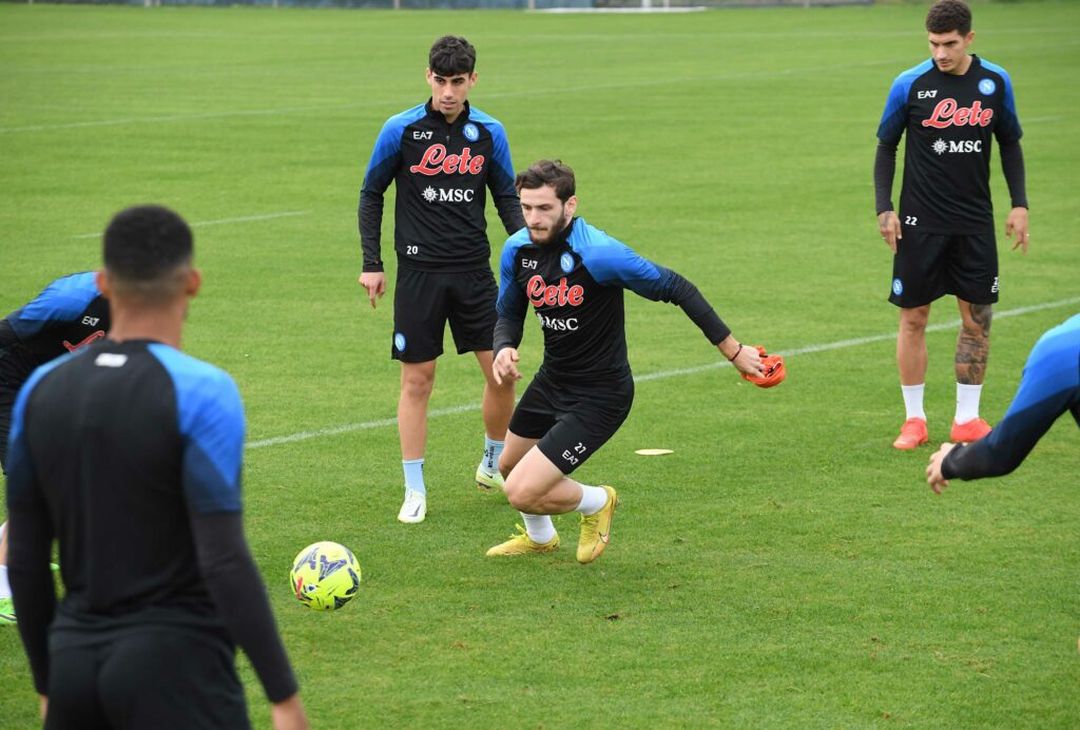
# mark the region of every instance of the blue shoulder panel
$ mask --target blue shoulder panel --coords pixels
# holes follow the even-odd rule
[[[626,245],[587,223],[584,219],[578,219],[571,232],[568,242],[571,248],[580,255],[585,266],[597,282],[606,285],[619,285],[647,298],[655,300],[662,298],[666,282],[660,267],[638,254]]]
[[[981,58],[980,62],[983,67],[999,75],[1003,81],[1004,87],[1003,102],[1004,114],[995,127],[995,134],[1000,143],[1006,143],[1018,141],[1022,136],[1022,131],[1018,116],[1013,87],[1009,74],[1002,67]]]
[[[421,104],[389,118],[385,123],[377,138],[365,175],[362,190],[372,190],[379,193],[384,192],[393,179],[397,167],[404,129],[427,114],[426,104]]]
[[[84,351],[70,353],[54,359],[37,368],[19,390],[13,409],[8,437],[7,464],[7,503],[9,507],[23,500],[30,499],[36,477],[25,440],[25,412],[27,403],[33,391],[44,377],[57,367],[74,357],[80,356]]]
[[[161,343],[151,343],[148,347],[172,378],[176,392],[179,429],[184,444],[182,485],[190,506],[195,513],[236,512],[241,510],[240,488],[245,424],[242,402],[236,385],[224,371]]]
[[[891,87],[877,133],[878,139],[891,146],[895,146],[899,141],[906,127],[907,117],[907,107],[911,87],[918,78],[934,68],[933,60],[929,59],[914,67],[906,70],[896,77]]]
[[[492,136],[494,161],[493,171],[498,173],[490,178],[493,182],[492,189],[496,194],[514,193],[514,185],[515,173],[512,162],[508,141],[504,127],[499,121],[487,114],[473,107],[469,112],[469,119],[483,124],[490,132]]]
[[[1006,414],[1006,418],[1015,413],[1029,409],[1061,393],[1080,389],[1080,313],[1043,334],[1034,346],[1026,364],[1020,386],[1015,397]]]
[[[526,301],[521,288],[516,285],[514,270],[514,263],[517,252],[521,247],[528,244],[530,240],[527,228],[523,228],[510,237],[505,241],[500,260],[500,269],[499,292],[496,307],[498,316],[513,319],[523,319]]]
[[[52,282],[32,301],[11,315],[8,320],[15,334],[23,340],[38,333],[52,322],[73,322],[101,292],[97,289],[95,272],[83,272],[59,278]]]

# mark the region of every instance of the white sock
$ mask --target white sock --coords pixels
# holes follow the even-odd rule
[[[0,599],[11,598],[11,593],[10,586],[8,582],[7,569],[7,565],[0,565]]]
[[[906,411],[906,419],[919,418],[926,420],[926,416],[923,404],[924,399],[925,383],[916,385],[901,385]]]
[[[531,540],[536,543],[543,544],[549,543],[555,537],[556,533],[553,522],[550,515],[534,515],[521,512],[521,515],[525,523],[526,532]]]
[[[982,385],[972,385],[957,383],[956,411],[955,422],[959,424],[965,423],[979,417],[979,409]]]
[[[582,492],[582,497],[580,503],[574,510],[586,516],[595,514],[603,508],[607,501],[608,497],[607,491],[600,487],[592,486],[581,484]]]

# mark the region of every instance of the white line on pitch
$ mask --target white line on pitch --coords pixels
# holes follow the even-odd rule
[[[247,442],[246,448],[253,449],[302,441],[315,438],[391,426],[396,424],[396,418],[382,419],[302,432]],[[895,339],[896,335],[895,331],[884,334],[848,339],[778,351],[781,355],[798,355],[840,349]],[[715,361],[706,365],[661,371],[635,376],[635,383],[645,382],[698,373],[725,367],[733,367],[729,362]],[[1061,300],[994,312],[993,318],[998,319],[1025,315],[1031,313],[1080,303],[1080,296]],[[479,410],[481,405],[477,403],[431,410],[428,414],[428,419]],[[961,322],[958,318],[950,321],[928,326],[926,331],[933,332],[957,328]]]
[[[310,211],[304,210],[302,211],[288,211],[259,215],[236,217],[231,218],[206,221],[199,221],[187,224],[192,228],[246,222],[259,221],[287,217],[298,216],[307,214]],[[72,237],[76,239],[93,238],[102,236],[103,232],[80,234]]]

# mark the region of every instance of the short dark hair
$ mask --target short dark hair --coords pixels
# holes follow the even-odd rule
[[[564,203],[575,194],[576,186],[574,171],[559,160],[548,160],[544,159],[536,162],[524,171],[517,175],[515,181],[515,188],[519,193],[523,189],[537,189],[547,185],[553,187],[558,198]]]
[[[103,261],[106,269],[116,282],[119,294],[157,301],[174,296],[182,285],[182,277],[193,261],[193,236],[190,228],[181,216],[168,208],[156,205],[144,205],[127,208],[115,215],[106,228],[103,246]]]
[[[437,39],[430,49],[428,67],[433,73],[446,77],[473,73],[476,61],[476,50],[464,37],[447,35]]]
[[[929,33],[942,34],[956,30],[960,35],[965,36],[971,31],[972,19],[970,7],[962,0],[938,0],[929,10],[926,19],[926,29]]]

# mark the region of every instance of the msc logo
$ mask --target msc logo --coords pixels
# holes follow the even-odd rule
[[[917,99],[931,99],[936,98],[937,90],[921,90],[917,92]]]
[[[474,199],[475,191],[471,189],[437,189],[429,186],[420,194],[428,203],[439,202],[472,202]]]
[[[956,140],[947,142],[940,138],[932,144],[932,150],[939,156],[946,152],[953,153],[961,153],[982,152],[983,148],[982,144],[982,140]]]
[[[415,140],[428,140],[432,139],[433,133],[431,130],[423,131],[418,130],[414,130],[411,137]]]
[[[563,319],[546,316],[538,311],[536,314],[542,328],[555,331],[576,331],[579,329],[577,317]]]

